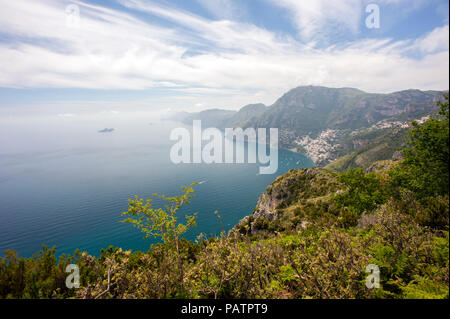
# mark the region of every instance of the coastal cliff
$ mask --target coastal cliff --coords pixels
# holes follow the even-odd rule
[[[333,200],[333,196],[342,193],[346,186],[339,182],[337,173],[323,168],[309,168],[300,170],[292,170],[276,179],[265,191],[259,198],[255,209],[253,213],[243,219],[233,228],[232,232],[238,232],[242,234],[253,235],[267,235],[271,233],[295,229],[299,231],[305,228],[312,222],[323,224],[332,223],[333,219],[339,212]],[[318,214],[319,211],[323,213]]]

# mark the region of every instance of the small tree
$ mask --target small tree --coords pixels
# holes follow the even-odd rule
[[[185,215],[186,223],[178,223],[178,218],[177,213],[184,205],[188,205],[194,195],[193,186],[198,183],[193,183],[188,187],[182,186],[183,194],[178,196],[168,197],[164,195],[155,194],[151,195],[169,203],[162,208],[153,208],[152,203],[153,199],[149,198],[144,203],[144,199],[140,198],[137,195],[134,200],[130,199],[128,211],[122,213],[122,216],[132,216],[122,221],[134,225],[145,234],[144,238],[154,237],[155,238],[161,238],[165,244],[171,245],[175,244],[177,254],[181,253],[179,245],[181,236],[192,227],[196,226],[196,221],[197,213],[190,215]]]
[[[421,198],[434,197],[440,195],[442,196],[449,193],[449,111],[448,94],[444,94],[444,101],[436,103],[440,108],[438,116],[429,118],[423,125],[416,122],[412,122],[412,128],[409,134],[409,148],[403,150],[404,161],[399,169],[393,171],[394,180],[401,186],[414,192]]]

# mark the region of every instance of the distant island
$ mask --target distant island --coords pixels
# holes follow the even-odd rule
[[[114,131],[114,128],[104,128],[103,130],[99,130],[98,133],[110,133]]]

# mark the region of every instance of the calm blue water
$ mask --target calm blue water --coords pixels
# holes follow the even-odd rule
[[[76,248],[98,256],[100,249],[113,245],[124,249],[147,250],[151,241],[142,239],[142,234],[131,225],[120,223],[121,213],[127,209],[127,200],[135,195],[146,197],[155,192],[170,195],[181,194],[181,185],[188,185],[195,181],[202,182],[194,188],[196,196],[186,212],[198,212],[198,226],[188,233],[186,237],[192,239],[202,232],[208,234],[219,234],[221,229],[214,211],[219,210],[225,229],[229,230],[243,217],[252,213],[259,196],[275,178],[293,168],[312,167],[312,161],[304,156],[283,150],[279,150],[279,169],[276,175],[258,175],[259,164],[189,164],[173,165],[169,159],[169,151],[174,142],[169,140],[170,129],[177,124],[166,122],[152,122],[146,118],[133,119],[83,120],[28,121],[3,125],[0,129],[0,228],[0,251],[2,255],[5,249],[14,249],[22,256],[31,256],[44,244],[57,247],[57,254],[68,253],[72,254]],[[115,127],[115,132],[102,134],[96,132],[106,127]]]

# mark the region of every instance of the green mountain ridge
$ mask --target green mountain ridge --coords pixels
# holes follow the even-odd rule
[[[331,88],[316,86],[303,86],[291,90],[278,99],[273,105],[266,107],[262,104],[250,105],[243,108],[238,112],[222,111],[208,112],[177,114],[172,119],[180,120],[186,124],[192,124],[193,119],[205,120],[207,125],[215,124],[220,128],[228,127],[279,128],[280,148],[289,149],[311,157],[317,166],[325,166],[337,158],[357,150],[346,147],[347,140],[361,130],[368,129],[384,121],[397,122],[401,120],[403,125],[411,121],[425,116],[435,111],[435,103],[442,99],[442,94],[446,91],[430,91],[408,90],[385,94],[367,93],[361,90],[352,88]],[[310,147],[305,147],[312,139],[316,146]],[[381,127],[376,130],[384,130],[392,127]],[[325,134],[325,141],[321,136]],[[210,120],[216,116],[215,121]]]
[[[251,104],[243,107],[235,114],[230,118],[225,121],[222,125],[222,127],[238,127],[245,126],[248,121],[263,114],[268,108],[265,104],[260,103],[258,104]]]

